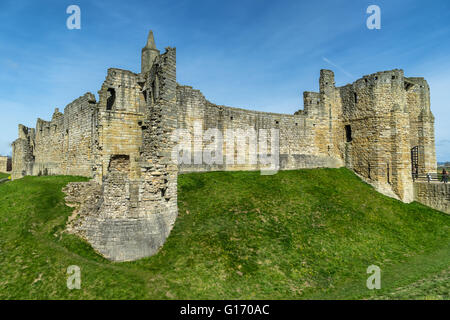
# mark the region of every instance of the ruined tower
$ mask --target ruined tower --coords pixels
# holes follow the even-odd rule
[[[171,162],[170,153],[173,143],[170,138],[170,133],[177,128],[176,113],[176,50],[170,47],[161,56],[155,46],[152,31],[150,33],[148,42],[142,53],[142,74],[134,74],[125,70],[110,69],[106,80],[99,93],[100,97],[97,120],[99,125],[96,172],[97,180],[100,184],[100,197],[96,204],[97,212],[86,214],[73,230],[82,236],[99,252],[107,258],[118,261],[132,260],[153,255],[164,243],[172,228],[177,215],[177,165]]]
[[[142,50],[141,57],[141,73],[144,74],[148,72],[151,68],[156,58],[160,55],[160,51],[156,48],[156,46],[154,38],[153,31],[150,31],[148,37],[146,45]]]

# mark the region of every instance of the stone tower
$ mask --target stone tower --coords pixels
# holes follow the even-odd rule
[[[148,37],[146,45],[142,50],[141,59],[141,73],[144,74],[148,72],[151,68],[156,57],[160,55],[160,51],[156,48],[156,46],[154,38],[153,31],[150,31]]]

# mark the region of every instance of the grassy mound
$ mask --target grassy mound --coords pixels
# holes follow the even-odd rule
[[[77,237],[61,232],[72,210],[64,205],[62,187],[70,181],[82,181],[86,179],[77,177],[29,177],[0,185],[0,299],[168,299],[230,299],[389,298],[414,298],[449,299],[450,232],[450,216],[416,203],[407,205],[379,194],[346,169],[318,169],[314,170],[284,171],[272,176],[262,176],[257,172],[219,172],[187,174],[179,176],[179,216],[167,242],[157,255],[134,262],[112,263],[99,256],[84,242]],[[366,268],[374,264],[381,268],[381,290],[369,291],[366,286]],[[81,267],[81,290],[67,290],[67,269],[71,264]]]

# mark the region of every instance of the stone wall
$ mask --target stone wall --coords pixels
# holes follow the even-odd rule
[[[249,129],[256,134],[256,141],[260,141],[260,129],[266,129],[267,135],[267,145],[269,153],[271,153],[271,142],[270,129],[279,129],[279,157],[281,169],[291,169],[325,167],[338,167],[342,165],[342,161],[326,153],[322,153],[316,142],[316,132],[315,127],[319,125],[320,119],[301,113],[294,115],[260,112],[243,109],[215,105],[206,100],[201,92],[188,86],[177,86],[177,102],[178,128],[187,130],[191,139],[192,151],[190,158],[191,165],[184,163],[180,165],[180,172],[222,170],[258,170],[265,167],[258,163],[252,164],[248,159],[258,151],[250,148],[250,140],[247,138],[241,141],[237,140],[231,148],[235,148],[234,157],[230,162],[225,156],[228,148],[226,138],[227,129],[237,133],[240,128],[243,135],[249,132],[244,131]],[[200,133],[210,129],[218,129],[224,141],[222,148],[223,159],[220,164],[206,164],[202,161],[196,162],[195,158],[202,159],[202,150],[194,150],[194,143],[201,145],[203,150],[212,142],[203,136],[196,134],[195,130]],[[239,163],[238,158],[239,154],[237,148],[239,143],[246,143],[246,163]]]
[[[35,129],[26,127],[22,125],[19,125],[18,132],[18,138],[12,144],[12,152],[13,156],[12,167],[12,179],[17,179],[22,177],[26,175],[33,175],[33,169],[34,161],[35,157],[33,153],[34,149],[35,135]]]
[[[12,162],[10,157],[4,156],[0,156],[0,172],[5,173],[9,173],[11,170],[12,166]]]
[[[53,175],[57,174],[87,176],[92,176],[92,162],[93,158],[92,151],[94,131],[98,130],[95,126],[96,106],[95,98],[92,93],[87,93],[65,107],[64,114],[56,108],[51,121],[37,120],[36,129],[19,125],[19,138],[13,144],[13,167],[12,178],[16,179],[28,175]]]
[[[424,78],[405,78],[405,89],[407,96],[407,101],[410,119],[410,144],[411,148],[417,146],[419,147],[419,159],[418,174],[422,174],[432,172],[436,172],[436,159],[435,146],[434,123],[434,117],[431,112],[430,103],[430,89],[427,82]]]
[[[421,182],[414,182],[414,200],[424,204],[430,207],[443,212],[450,214],[450,185],[448,184],[432,182],[433,183]]]
[[[279,129],[279,159],[280,169],[291,169],[346,166],[352,169],[381,192],[408,202],[413,200],[410,151],[413,146],[420,146],[419,172],[433,172],[435,167],[434,134],[434,120],[429,107],[429,96],[426,81],[420,78],[405,78],[401,70],[386,71],[366,76],[347,86],[335,87],[333,71],[322,70],[319,81],[320,92],[304,92],[304,108],[293,115],[261,112],[216,105],[208,101],[200,91],[188,86],[175,85],[177,128],[187,130],[192,148],[191,162],[179,164],[180,172],[220,170],[259,170],[265,168],[260,164],[249,163],[249,159],[255,151],[250,148],[248,139],[234,141],[234,158],[231,163],[224,158],[220,163],[206,164],[202,159],[201,153],[213,141],[195,134],[195,130],[202,132],[208,129],[218,129],[224,137],[228,130],[253,128],[259,141],[259,129],[266,129],[269,134],[267,144],[270,153],[270,129]],[[143,133],[149,125],[143,125],[146,114],[164,89],[155,69],[145,75],[118,69],[109,69],[106,79],[99,93],[100,100],[97,104],[93,95],[88,93],[67,106],[63,114],[56,110],[50,122],[39,119],[35,129],[20,127],[21,135],[14,145],[15,161],[13,179],[28,174],[68,174],[94,177],[99,184],[108,170],[111,157],[125,155],[130,156],[130,176],[134,178],[140,177],[139,157],[143,146]],[[239,163],[237,147],[239,143],[247,143],[246,163]],[[200,138],[203,149],[195,150],[194,145]],[[223,155],[227,154],[227,144],[225,140],[222,146]],[[158,62],[165,55],[149,57]]]
[[[146,107],[146,103],[143,91],[144,82],[139,75],[126,70],[114,69],[110,69],[99,93],[98,115],[97,118],[97,130],[95,133],[95,168],[93,174],[98,182],[102,182],[102,178],[108,171],[111,157],[121,155],[126,155],[130,157],[130,173],[133,178],[140,176],[140,170],[136,160],[140,154],[140,149],[142,145],[142,125],[144,118],[144,112]]]

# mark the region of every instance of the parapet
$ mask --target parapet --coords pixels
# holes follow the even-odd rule
[[[328,93],[335,88],[335,81],[334,72],[330,70],[325,69],[321,69],[323,70],[320,70],[320,77],[319,82],[320,92],[323,93]]]

